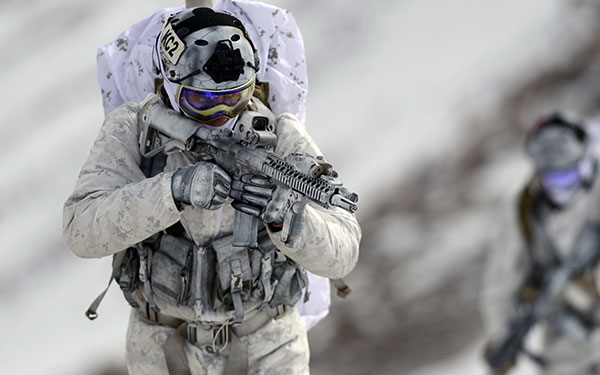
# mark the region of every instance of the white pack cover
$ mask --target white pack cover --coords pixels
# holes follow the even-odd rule
[[[275,114],[289,112],[293,114],[304,124],[307,87],[307,75],[303,41],[299,30],[291,13],[277,7],[259,2],[223,0],[214,0],[214,9],[229,12],[243,22],[251,38],[259,52],[260,60],[260,69],[257,75],[258,80],[269,83],[270,94],[268,102]],[[170,16],[184,9],[180,7],[162,9],[124,31],[113,41],[100,47],[97,54],[97,76],[102,94],[105,116],[124,102],[141,102],[149,93],[154,92],[154,79],[159,77],[152,70],[152,50],[157,36]],[[297,306],[308,330],[328,315],[330,302],[330,284],[328,279],[309,273],[309,287],[310,299],[306,303],[298,302]]]

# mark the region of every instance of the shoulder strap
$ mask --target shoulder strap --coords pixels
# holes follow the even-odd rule
[[[533,262],[542,267],[553,267],[560,263],[553,244],[546,231],[543,224],[543,215],[542,211],[544,202],[544,198],[540,189],[535,180],[532,180],[523,190],[520,196],[518,211],[520,228],[526,245],[526,249]]]
[[[531,183],[524,188],[520,194],[518,204],[518,218],[519,226],[522,235],[527,245],[528,252],[531,247],[534,241],[533,235],[534,219],[533,211],[534,209],[534,199],[531,191],[532,185]]]
[[[254,92],[253,93],[253,97],[257,98],[259,100],[266,106],[270,109],[270,107],[268,103],[268,101],[270,90],[269,82],[262,82],[257,80],[255,86]]]

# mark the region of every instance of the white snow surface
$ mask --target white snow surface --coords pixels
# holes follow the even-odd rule
[[[104,287],[110,272],[110,260],[84,260],[74,257],[62,240],[62,206],[103,120],[101,98],[95,79],[95,49],[118,35],[124,28],[163,7],[180,6],[180,1],[120,1],[84,2],[65,0],[19,2],[11,0],[0,3],[1,43],[0,139],[4,140],[0,153],[0,233],[4,245],[0,272],[0,374],[80,374],[105,363],[123,363],[128,307],[114,285],[99,311],[100,317],[91,324],[83,314],[89,303]],[[511,84],[536,68],[560,57],[552,48],[548,34],[553,32],[562,6],[559,0],[504,1],[482,0],[417,0],[358,2],[332,0],[320,2],[283,0],[272,3],[292,10],[304,37],[310,78],[306,126],[330,161],[336,166],[346,185],[360,194],[360,217],[369,213],[386,187],[410,176],[425,161],[460,146],[469,131],[464,120],[472,112],[484,111]],[[449,362],[434,364],[414,374],[478,373],[484,371],[474,345]],[[444,261],[429,259],[434,268],[460,267],[460,258],[444,257]],[[476,223],[464,222],[466,231]]]

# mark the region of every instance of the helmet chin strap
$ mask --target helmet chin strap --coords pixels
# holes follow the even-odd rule
[[[179,105],[178,104],[176,97],[177,92],[179,88],[179,84],[175,83],[172,82],[167,79],[164,79],[163,85],[167,94],[171,106],[175,111],[180,113]],[[162,66],[161,69],[162,71]]]

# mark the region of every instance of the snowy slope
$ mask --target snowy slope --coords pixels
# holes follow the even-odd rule
[[[559,3],[539,0],[529,2],[460,0],[446,2],[416,1],[381,2],[376,23],[369,26],[351,48],[356,54],[332,64],[326,79],[311,82],[309,101],[309,127],[325,150],[332,150],[330,158],[342,168],[358,172],[347,177],[348,184],[361,192],[363,214],[372,206],[370,200],[378,198],[379,184],[386,175],[394,178],[417,168],[425,160],[453,150],[465,134],[464,117],[472,106],[463,100],[492,100],[501,94],[504,84],[510,84],[510,76],[529,65],[542,48],[548,48],[544,27],[551,24]],[[334,132],[328,122],[339,124]],[[345,144],[345,148],[336,148],[336,144]],[[498,82],[500,78],[508,81]]]
[[[18,2],[14,0],[0,3],[0,21],[3,25],[0,79],[4,82],[0,94],[0,139],[8,140],[0,150],[0,236],[3,240],[4,257],[0,263],[0,332],[11,339],[0,342],[0,373],[21,374],[73,374],[101,366],[121,366],[128,309],[117,289],[111,290],[101,308],[99,320],[89,323],[82,313],[108,279],[109,260],[78,260],[65,246],[61,237],[62,204],[72,189],[75,179],[102,122],[101,98],[95,80],[95,47],[112,39],[128,25],[152,13],[156,8],[180,5],[179,1],[108,1],[87,3],[68,0]],[[348,186],[361,194],[361,217],[368,217],[388,186],[414,174],[424,162],[457,148],[470,133],[463,118],[472,111],[484,111],[514,81],[562,55],[548,53],[552,47],[547,37],[561,9],[561,1],[535,0],[530,1],[432,0],[379,0],[368,3],[337,0],[283,1],[273,2],[293,11],[305,38],[310,78],[307,128],[336,167]],[[424,259],[441,271],[461,266],[460,260],[448,252],[447,263],[439,263],[439,259]],[[474,358],[458,360],[459,366],[473,366]]]
[[[509,44],[506,49],[493,51],[471,70],[462,74],[476,80],[479,69],[491,69],[471,89],[458,91],[455,98],[448,99],[455,107],[438,126],[449,124],[453,133],[440,138],[436,132],[431,138],[434,142],[405,152],[419,157],[412,167],[401,169],[405,173],[396,184],[379,187],[381,201],[374,212],[362,221],[364,232],[361,257],[358,267],[348,279],[356,291],[351,301],[335,301],[332,316],[318,329],[311,332],[314,365],[313,372],[321,374],[410,373],[432,374],[483,373],[480,356],[482,329],[477,307],[485,254],[489,246],[490,235],[499,224],[498,211],[507,209],[512,202],[501,202],[497,199],[522,183],[530,171],[521,152],[523,129],[542,113],[555,108],[570,108],[587,115],[594,113],[600,99],[598,17],[597,3],[589,1],[557,7],[538,23],[528,25],[531,31]],[[532,374],[531,364],[524,363],[518,374]],[[510,20],[515,18],[506,14],[505,23],[514,27]],[[407,137],[413,141],[415,132],[411,131]]]
[[[96,47],[111,40],[133,21],[149,15],[159,7],[178,5],[172,1],[117,1],[87,2],[56,0],[23,2],[9,1],[0,3],[0,21],[4,28],[0,42],[4,51],[11,52],[2,54],[0,130],[1,139],[9,140],[0,151],[0,235],[3,239],[3,258],[0,264],[0,330],[5,339],[0,342],[0,374],[54,374],[81,373],[86,369],[110,366],[112,362],[122,363],[127,310],[116,290],[109,293],[99,321],[90,324],[83,314],[87,305],[104,286],[109,276],[109,260],[89,261],[78,259],[71,254],[62,240],[62,204],[72,189],[75,179],[102,122],[101,100],[95,77]]]

